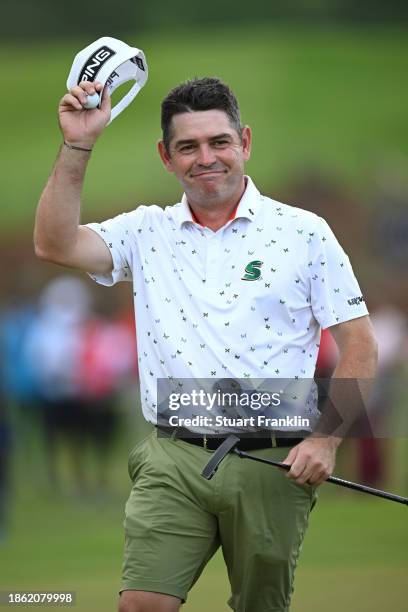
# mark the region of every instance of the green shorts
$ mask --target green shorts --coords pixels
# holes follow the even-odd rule
[[[122,590],[140,590],[168,594],[186,600],[189,591],[216,550],[221,546],[228,572],[232,594],[228,603],[235,612],[288,612],[293,587],[294,572],[310,512],[315,502],[316,492],[310,485],[299,485],[286,477],[283,471],[230,454],[224,460],[212,480],[207,481],[199,474],[213,453],[184,441],[158,437],[155,431],[131,451],[129,458],[129,472],[133,485],[125,513],[125,545]],[[289,448],[269,448],[250,453],[279,460],[286,458]]]

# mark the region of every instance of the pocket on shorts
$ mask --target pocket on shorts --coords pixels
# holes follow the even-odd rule
[[[149,440],[152,436],[156,435],[156,431],[154,430],[139,441],[131,450],[128,457],[128,474],[133,483],[134,479],[135,481],[136,472],[138,461],[140,457],[140,453],[143,449]]]
[[[310,511],[313,509],[317,501],[318,494],[317,491],[318,487],[315,485],[311,485],[307,483],[300,485],[298,483],[294,483],[298,485],[297,486],[301,487],[306,491],[309,496],[310,500]]]
[[[310,507],[309,513],[311,511],[316,503],[317,499],[317,491],[318,487],[311,485],[307,483],[303,484],[300,484],[290,478],[289,480],[293,487],[299,491],[303,496],[303,494],[309,499]]]

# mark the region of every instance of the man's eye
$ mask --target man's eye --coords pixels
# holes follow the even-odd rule
[[[224,139],[222,139],[214,141],[214,145],[220,147],[226,146],[230,143],[228,141]]]
[[[192,144],[188,145],[183,145],[183,146],[179,148],[179,151],[183,153],[187,153],[193,151],[194,149],[194,145]]]

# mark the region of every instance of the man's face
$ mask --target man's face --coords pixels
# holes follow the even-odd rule
[[[221,110],[208,110],[182,113],[175,115],[172,119],[170,144],[167,152],[162,141],[159,144],[159,153],[168,171],[175,173],[182,185],[190,203],[194,203],[204,206],[210,206],[216,201],[227,201],[237,193],[242,194],[244,164],[250,157],[251,132],[249,127],[244,127],[242,133],[242,141],[236,130],[231,126],[228,116]]]

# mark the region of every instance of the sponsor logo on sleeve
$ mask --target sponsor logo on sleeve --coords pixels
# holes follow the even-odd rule
[[[348,300],[348,304],[351,306],[356,305],[362,304],[360,303],[365,302],[365,300],[363,296],[358,296],[360,297],[355,297]]]

